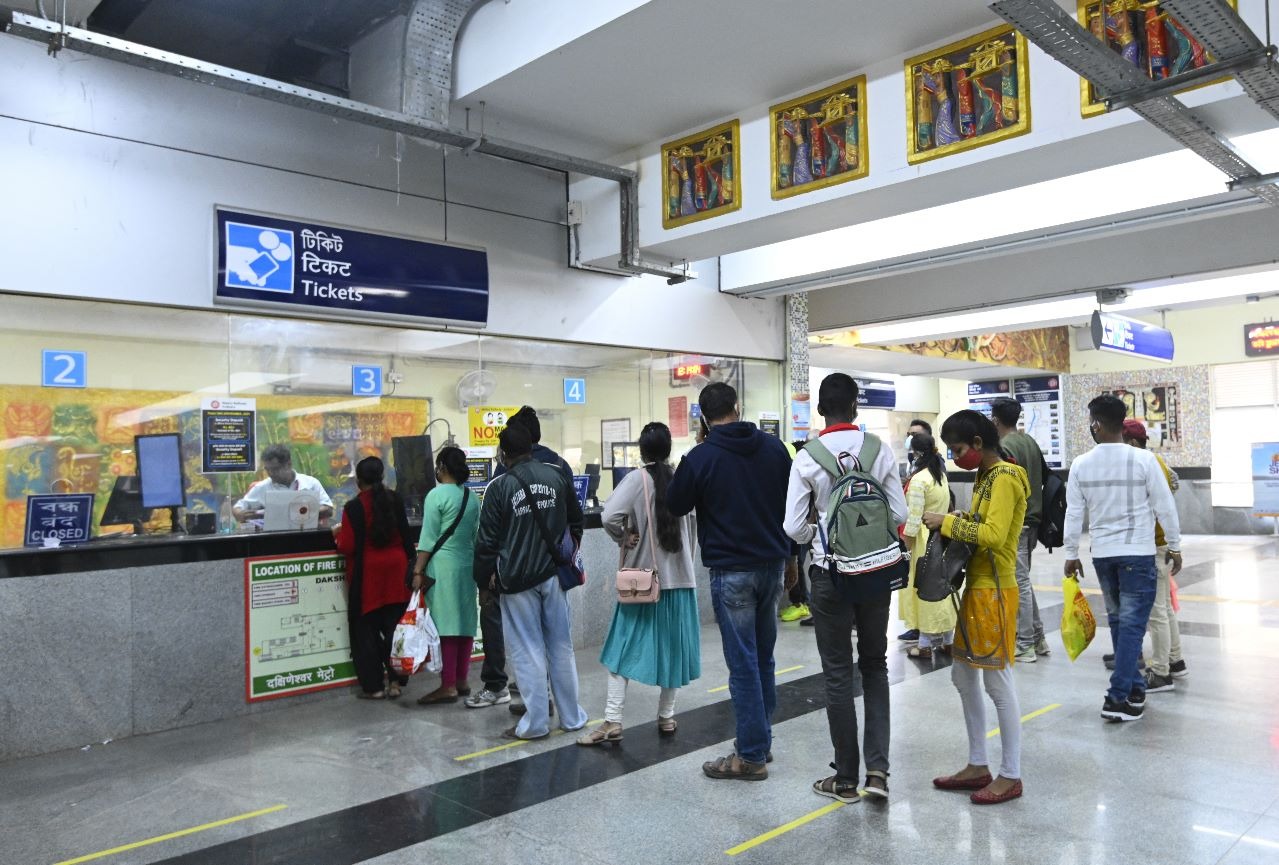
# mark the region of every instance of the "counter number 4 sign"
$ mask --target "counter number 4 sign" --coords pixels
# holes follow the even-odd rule
[[[85,388],[87,384],[87,353],[82,351],[42,350],[42,375],[41,382],[43,387],[76,388]]]
[[[585,379],[579,378],[564,378],[564,403],[567,405],[585,405],[586,401],[586,384]]]

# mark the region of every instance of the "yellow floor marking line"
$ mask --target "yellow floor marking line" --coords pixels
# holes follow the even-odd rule
[[[1023,716],[1020,721],[1023,723],[1054,710],[1060,708],[1062,704],[1058,703],[1054,703]],[[987,738],[993,738],[999,734],[999,729],[997,728],[988,732]]]
[[[740,844],[725,851],[726,855],[733,856],[738,855],[790,831],[843,807],[849,803],[839,802],[834,802],[783,825]]]
[[[774,675],[777,676],[802,669],[805,666],[801,664],[775,671]],[[719,693],[729,690],[729,685],[724,685],[707,690],[710,693]]]
[[[285,809],[286,804],[278,804],[273,806],[185,829],[116,847],[56,863],[53,865],[76,865],[147,846],[258,817]]]
[[[544,741],[541,739],[530,739],[513,741],[500,745],[454,758],[457,763],[499,752],[538,741]],[[558,736],[566,732],[560,728],[551,732],[547,738]],[[602,719],[588,721],[586,727],[602,723]]]
[[[1279,607],[1279,599],[1261,599],[1237,598],[1187,593],[1178,591],[1178,601],[1183,601],[1267,607]],[[1034,590],[1061,593],[1062,589],[1060,585],[1035,585]],[[1100,596],[1101,592],[1098,588],[1081,587],[1081,591],[1087,595]]]

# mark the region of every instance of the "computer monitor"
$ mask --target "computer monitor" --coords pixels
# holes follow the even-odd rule
[[[142,502],[141,487],[137,476],[117,476],[100,521],[100,526],[119,525],[131,525],[136,533],[141,534],[143,524],[150,519],[150,510],[143,507]]]
[[[634,470],[634,467],[615,466],[612,469],[613,488],[616,489],[621,483],[625,476]]]
[[[392,458],[396,481],[395,491],[401,496],[409,519],[420,523],[425,495],[436,485],[431,437],[427,435],[415,436],[392,437]]]
[[[180,434],[176,433],[135,435],[135,451],[142,507],[150,509],[157,508],[176,508],[185,506],[185,488]]]

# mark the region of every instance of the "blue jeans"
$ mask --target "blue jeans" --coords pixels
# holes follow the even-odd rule
[[[516,735],[525,738],[536,738],[549,734],[549,700],[547,692],[548,671],[551,691],[559,708],[561,725],[566,730],[576,730],[586,725],[588,717],[579,702],[579,685],[570,629],[569,599],[553,574],[549,579],[525,591],[500,596],[506,650],[527,709],[516,727]]]
[[[1093,563],[1105,601],[1115,658],[1115,664],[1107,694],[1110,700],[1118,703],[1125,702],[1133,692],[1144,694],[1146,685],[1138,667],[1144,637],[1156,594],[1157,578],[1154,555],[1093,558]]]
[[[725,660],[729,669],[729,688],[736,720],[737,754],[747,762],[764,764],[772,743],[771,718],[776,706],[775,664],[773,655],[777,632],[777,605],[783,584],[784,561],[780,560],[751,570],[711,569],[711,596],[716,619],[720,629]]]

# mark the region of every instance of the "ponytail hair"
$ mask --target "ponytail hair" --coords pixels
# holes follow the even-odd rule
[[[668,553],[677,553],[682,550],[683,542],[680,522],[670,511],[666,503],[667,490],[674,473],[669,461],[672,445],[671,432],[665,424],[653,421],[643,428],[639,437],[640,458],[646,463],[645,469],[654,482],[654,526],[657,544]]]
[[[436,456],[436,464],[446,471],[456,485],[461,486],[465,484],[469,478],[469,469],[467,465],[465,453],[459,448],[455,446],[446,446],[439,451]]]
[[[917,454],[916,459],[911,468],[912,476],[927,469],[937,483],[941,483],[945,475],[945,464],[936,446],[935,439],[928,433],[915,433],[911,439],[911,449]]]
[[[385,465],[379,457],[371,456],[363,459],[357,464],[355,473],[358,482],[370,490],[372,502],[372,517],[369,536],[370,544],[378,548],[391,546],[398,531],[398,516],[396,512],[396,495],[384,486]]]

